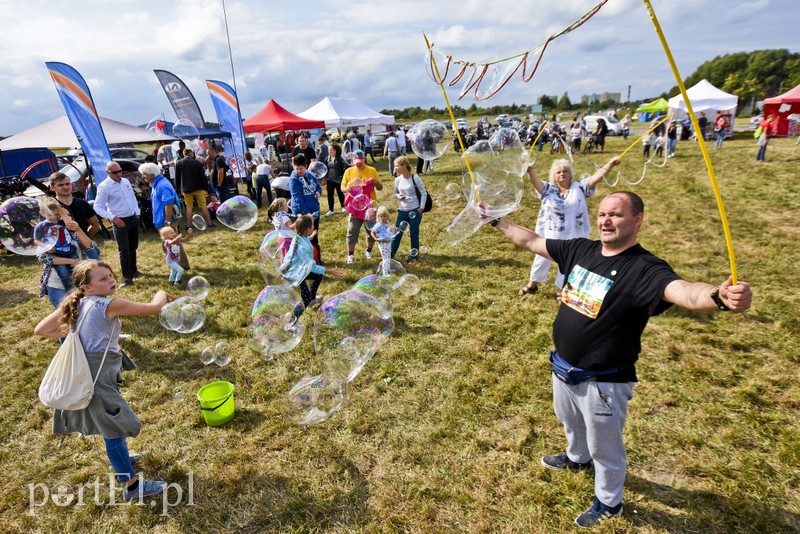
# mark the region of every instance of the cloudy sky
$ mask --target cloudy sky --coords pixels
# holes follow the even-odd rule
[[[240,105],[244,118],[254,115],[271,97],[296,114],[327,96],[356,97],[374,109],[443,106],[441,91],[426,75],[423,31],[427,32],[440,52],[480,63],[496,60],[536,47],[595,5],[600,0],[306,0],[301,2],[225,0]],[[3,28],[2,47],[4,64],[0,74],[0,136],[13,134],[63,114],[63,108],[45,67],[45,61],[61,61],[75,67],[88,82],[100,115],[134,124],[146,123],[161,112],[170,120],[176,119],[152,69],[165,69],[179,76],[191,88],[207,120],[217,120],[204,81],[211,78],[233,84],[221,0],[0,0]],[[479,105],[534,103],[541,94],[562,95],[566,90],[573,101],[589,93],[621,92],[624,100],[630,84],[632,101],[657,96],[676,84],[641,0],[609,0],[597,15],[580,28],[550,43],[535,77],[527,84],[516,77],[492,99]],[[683,77],[690,75],[701,63],[723,53],[785,47],[798,52],[797,23],[800,7],[798,0],[651,0]],[[474,100],[466,96],[459,103],[467,108]]]

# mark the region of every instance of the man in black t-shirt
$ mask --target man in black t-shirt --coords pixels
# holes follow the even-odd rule
[[[206,196],[209,187],[203,163],[196,158],[192,149],[185,149],[182,159],[178,160],[175,166],[175,181],[176,189],[183,193],[187,214],[187,222],[191,224],[193,217],[193,210],[195,203],[203,216],[207,225],[213,227],[215,225],[211,219],[207,206],[207,200]]]
[[[304,155],[306,160],[307,164],[317,160],[317,155],[315,150],[309,145],[305,136],[301,135],[298,139],[298,144],[294,148],[292,152],[292,159],[296,156],[300,154]]]
[[[100,229],[100,225],[98,217],[91,204],[84,200],[74,197],[72,184],[68,176],[60,172],[54,172],[49,179],[49,187],[55,194],[59,204],[67,210],[78,225],[88,237],[92,238]],[[85,251],[85,255],[89,258],[99,260],[100,256],[98,247],[94,243],[89,250]]]
[[[554,408],[565,429],[567,448],[564,454],[542,457],[542,464],[549,469],[593,471],[595,475],[595,498],[592,506],[575,519],[579,526],[587,527],[622,513],[622,498],[627,462],[622,433],[636,378],[635,364],[641,349],[641,336],[650,317],[661,313],[674,304],[696,311],[729,310],[741,312],[750,308],[752,296],[749,286],[741,281],[734,285],[730,277],[718,286],[702,282],[691,282],[681,279],[667,263],[648,252],[638,244],[637,238],[643,219],[644,206],[640,197],[632,192],[615,192],[605,198],[599,206],[597,223],[600,239],[551,240],[501,218],[491,221],[507,238],[520,247],[557,262],[561,272],[567,274],[567,281],[559,295],[561,303],[553,327],[554,349],[551,353]],[[570,376],[576,371],[585,371],[583,381]]]
[[[221,203],[226,201],[230,196],[230,182],[228,178],[227,173],[229,167],[223,155],[219,155],[215,147],[211,147],[208,151],[208,158],[211,163],[211,184],[217,192],[218,199]]]

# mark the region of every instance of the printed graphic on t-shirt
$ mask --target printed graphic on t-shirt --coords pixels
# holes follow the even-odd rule
[[[575,265],[569,275],[566,283],[560,293],[559,298],[566,305],[582,314],[593,319],[597,317],[605,297],[613,284],[612,280],[587,270],[579,265]]]

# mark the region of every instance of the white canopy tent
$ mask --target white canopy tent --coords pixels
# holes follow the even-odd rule
[[[327,128],[340,128],[375,125],[390,125],[395,123],[394,116],[381,114],[364,105],[354,98],[335,98],[325,97],[315,105],[297,115],[303,118],[314,120],[323,120]]]
[[[79,147],[79,142],[68,119],[65,115],[16,134],[0,142],[0,150],[6,150],[45,147]],[[133,143],[154,143],[158,141],[173,141],[177,138],[161,134],[153,133],[145,129],[110,119],[101,117],[101,122],[107,141],[109,145]]]
[[[735,116],[738,104],[738,96],[729,94],[717,88],[704,79],[686,91],[695,114],[699,115],[700,112],[704,112],[710,121],[714,119],[714,115],[719,111],[730,114],[730,123],[733,124],[733,119]],[[680,94],[668,100],[669,112],[673,114],[673,120],[680,120],[688,114],[686,104],[681,94]]]

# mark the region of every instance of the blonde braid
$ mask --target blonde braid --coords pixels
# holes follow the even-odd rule
[[[70,328],[75,328],[79,312],[80,300],[85,296],[82,288],[77,288],[64,297],[60,305],[61,312],[60,323]]]

